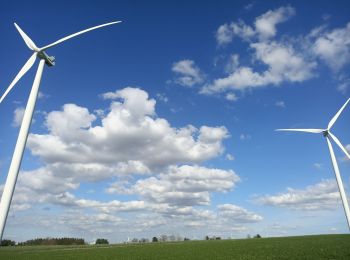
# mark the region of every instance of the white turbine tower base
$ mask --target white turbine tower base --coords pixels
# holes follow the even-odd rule
[[[341,108],[330,121],[326,129],[278,129],[275,131],[283,131],[302,132],[320,134],[321,132],[326,139],[328,146],[333,167],[338,187],[343,206],[347,221],[349,230],[350,230],[350,211],[349,206],[341,177],[339,169],[337,162],[332,145],[331,140],[333,140],[345,154],[350,160],[350,155],[346,149],[341,143],[336,136],[331,133],[330,130],[342,112],[349,102],[350,97]]]
[[[39,91],[39,87],[45,62],[49,66],[55,66],[54,57],[48,56],[44,51],[69,39],[89,31],[114,24],[120,23],[121,21],[112,22],[100,25],[69,35],[53,43],[40,48],[38,48],[35,44],[21,28],[15,23],[15,26],[22,37],[27,46],[34,52],[19,72],[1,97],[0,102],[1,103],[7,95],[24,74],[33,66],[37,57],[40,59],[39,65],[37,71],[32,87],[23,118],[15,148],[10,166],[9,171],[1,198],[0,205],[0,240],[1,242],[5,226],[17,179],[29,131],[37,98]]]

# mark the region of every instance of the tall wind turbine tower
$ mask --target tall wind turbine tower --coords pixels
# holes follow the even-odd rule
[[[24,114],[17,141],[8,173],[0,203],[0,240],[2,240],[5,225],[9,210],[15,187],[26,143],[37,98],[43,70],[45,64],[50,67],[55,65],[54,58],[53,56],[49,56],[45,51],[50,48],[81,34],[103,27],[119,23],[122,21],[115,21],[113,22],[107,23],[86,29],[76,33],[72,34],[43,47],[38,48],[32,40],[28,36],[16,23],[14,24],[29,49],[34,52],[16,76],[0,99],[0,104],[14,86],[29,69],[34,65],[36,58],[40,59],[38,67],[32,87]]]
[[[350,211],[349,206],[344,188],[339,169],[331,141],[334,141],[350,160],[350,155],[346,149],[341,143],[337,137],[330,132],[330,130],[342,112],[349,102],[350,97],[345,103],[330,121],[326,129],[278,129],[275,131],[287,131],[304,132],[308,133],[321,134],[325,137],[327,142],[332,163],[341,198],[346,217],[349,229],[350,229]]]

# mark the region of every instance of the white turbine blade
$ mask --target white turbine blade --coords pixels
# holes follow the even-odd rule
[[[79,35],[87,32],[93,30],[106,26],[108,26],[114,24],[120,23],[122,21],[114,21],[116,22],[112,22],[104,24],[89,28],[79,32],[73,34],[65,37],[61,39],[60,39],[53,43],[48,45],[41,48],[40,47],[40,51],[42,51],[54,46],[62,42]]]
[[[14,86],[27,71],[32,67],[35,62],[37,54],[38,53],[34,53],[25,64],[19,72],[11,83],[9,87],[7,88],[5,92],[0,99],[0,104],[3,100],[11,90]]]
[[[350,97],[341,108],[330,121],[328,125],[328,130],[331,129],[331,128],[334,124],[341,113],[349,102],[350,101]]]
[[[38,48],[35,44],[21,28],[15,23],[14,24],[15,26],[18,31],[28,47],[30,49],[34,51],[38,51]]]
[[[277,129],[274,131],[285,131],[300,132],[315,133],[321,133],[325,130],[323,129]]]
[[[331,137],[334,141],[346,155],[350,160],[350,155],[346,149],[341,143],[337,137],[332,134],[333,133],[328,132]]]

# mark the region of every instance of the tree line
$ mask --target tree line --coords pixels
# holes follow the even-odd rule
[[[63,238],[39,238],[28,240],[24,242],[20,242],[16,245],[23,246],[46,245],[83,245],[87,244],[84,239],[80,238],[73,238],[65,237]],[[143,238],[139,239],[138,238],[134,238],[126,243],[133,243],[166,242],[185,241],[189,241],[190,239],[186,237],[177,236],[173,235],[167,236],[169,235],[163,235],[159,236],[154,236],[151,240],[147,238]],[[1,240],[1,246],[15,246],[17,242],[7,239]],[[109,245],[109,240],[102,238],[98,238],[95,242],[96,245]],[[206,240],[221,240],[221,237],[217,236],[213,236],[209,237],[208,235],[203,238]],[[255,238],[261,238],[260,233],[252,237]],[[248,234],[247,239],[252,238]]]
[[[28,245],[32,246],[33,245],[82,245],[86,244],[84,239],[80,238],[71,238],[65,237],[63,238],[39,238],[28,240],[24,242],[19,242],[18,245],[24,246]]]

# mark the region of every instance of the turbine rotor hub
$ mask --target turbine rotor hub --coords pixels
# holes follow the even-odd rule
[[[329,130],[324,130],[322,133],[324,137],[327,137],[329,134]]]
[[[41,51],[39,52],[38,52],[37,56],[39,57],[37,58],[44,59],[46,64],[46,65],[50,66],[50,67],[55,65],[55,57],[53,56],[49,56],[45,51]]]

